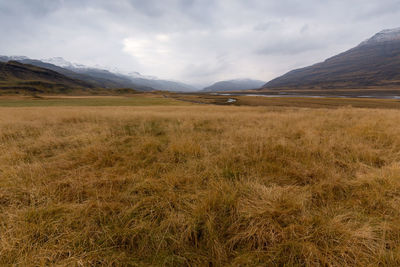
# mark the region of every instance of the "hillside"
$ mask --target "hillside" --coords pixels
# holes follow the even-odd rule
[[[193,92],[198,91],[198,89],[190,85],[184,83],[173,81],[157,79],[152,79],[137,77],[130,77],[130,78],[134,83],[142,86],[146,86],[151,87],[157,90],[165,91],[178,92]]]
[[[333,89],[350,88],[354,89],[361,88],[400,88],[400,28],[391,30],[384,30],[356,47],[336,56],[330,58],[323,62],[305,68],[294,70],[267,83],[263,88],[270,89]]]
[[[73,79],[78,79],[86,82],[90,84],[94,87],[101,88],[115,89],[116,88],[129,88],[134,89],[140,91],[150,91],[154,90],[153,88],[146,86],[136,84],[132,82],[129,78],[120,76],[112,73],[108,71],[98,69],[90,68],[79,68],[72,65],[73,64],[59,66],[51,63],[45,62],[40,60],[30,59],[26,57],[14,57],[0,56],[0,61],[6,62],[10,60],[18,61],[20,63],[33,65],[41,68],[45,68],[59,73]],[[59,63],[58,61],[54,61],[55,63]]]
[[[119,88],[123,87],[130,88],[141,91],[152,91],[156,89],[149,86],[139,84],[132,81],[129,77],[125,77],[121,75],[116,74],[109,71],[95,68],[80,68],[72,67],[66,70],[71,71],[84,78],[83,79],[100,86],[104,88]]]
[[[7,92],[36,92],[57,93],[61,93],[76,90],[83,90],[94,87],[92,85],[86,82],[70,78],[57,72],[47,69],[14,61],[9,61],[8,63],[0,62],[0,89],[2,93]]]
[[[178,82],[167,80],[158,79],[152,76],[144,76],[137,72],[132,72],[129,74],[124,74],[116,70],[112,71],[96,68],[84,66],[85,65],[71,63],[60,57],[44,59],[43,61],[69,70],[75,73],[87,76],[104,83],[106,83],[106,87],[114,88],[123,86],[133,88],[144,91],[154,90],[169,91],[177,91],[184,92],[197,91],[197,88],[190,85]]]
[[[0,62],[17,61],[24,64],[28,64],[52,70],[73,79],[78,79],[86,82],[97,88],[106,88],[110,89],[123,88],[130,88],[139,91],[150,91],[157,90],[164,91],[187,92],[192,92],[199,90],[193,86],[180,82],[160,79],[150,76],[145,76],[135,72],[128,74],[119,73],[118,71],[111,71],[98,68],[88,67],[81,64],[74,64],[65,60],[60,57],[52,58],[41,60],[31,59],[24,56],[0,56]]]
[[[147,91],[151,90],[172,91],[188,92],[197,91],[197,88],[180,82],[158,79],[152,76],[144,76],[137,72],[132,72],[129,74],[123,74],[116,70],[114,71],[110,71],[102,69],[85,66],[81,64],[75,64],[67,61],[60,57],[44,59],[44,62],[52,64],[74,72],[81,75],[88,76],[97,81],[103,83],[103,87],[108,87],[112,88],[119,87],[127,87],[134,88],[138,90]]]
[[[265,82],[257,80],[247,79],[239,79],[235,80],[221,81],[203,89],[204,92],[209,92],[228,91],[247,90],[251,89],[255,89],[259,88],[265,84]]]

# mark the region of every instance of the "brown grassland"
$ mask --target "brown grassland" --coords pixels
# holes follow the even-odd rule
[[[105,107],[2,107],[0,121],[0,265],[35,266],[149,266],[366,266],[400,266],[400,111],[388,109],[369,109],[345,107],[334,109],[319,109],[284,107],[249,107],[202,105],[165,106],[164,102],[154,106]]]
[[[231,104],[238,106],[255,106],[278,107],[293,107],[316,108],[330,108],[347,107],[370,108],[400,109],[400,99],[387,99],[365,98],[351,98],[329,97],[318,98],[302,97],[263,97],[239,95],[229,96],[202,94],[171,94],[164,96],[169,98],[188,102],[189,103],[196,103],[211,104],[226,105],[228,99],[234,99],[237,101]]]

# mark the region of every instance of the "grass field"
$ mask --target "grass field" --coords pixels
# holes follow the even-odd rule
[[[188,103],[171,99],[164,98],[157,95],[151,95],[141,94],[143,95],[125,96],[81,96],[77,97],[69,96],[43,96],[35,98],[33,97],[0,97],[0,107],[41,107],[64,106],[147,106],[160,105],[165,106],[174,105],[188,105]]]
[[[293,107],[316,108],[330,108],[347,107],[370,108],[400,109],[400,100],[390,99],[360,98],[350,98],[328,97],[315,98],[305,97],[271,97],[249,96],[223,96],[204,94],[171,94],[170,98],[193,103],[215,104],[222,105],[226,105],[229,98],[237,101],[229,104],[239,106],[255,106],[278,107]]]
[[[347,98],[312,98],[290,97],[286,97],[280,98],[245,96],[237,97],[238,101],[234,104],[238,105],[251,106],[270,106],[293,107],[316,108],[332,108],[345,107],[368,108],[400,109],[400,100],[388,99],[379,99]]]
[[[274,107],[249,107],[198,105],[174,106],[147,106],[142,104],[129,107],[2,107],[0,121],[0,265],[35,266],[246,266],[293,266],[312,265],[335,266],[400,266],[400,130],[400,112],[396,110],[351,108],[325,109]]]

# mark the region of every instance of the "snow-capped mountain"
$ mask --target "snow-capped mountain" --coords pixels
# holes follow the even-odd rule
[[[361,46],[366,45],[370,45],[387,42],[400,40],[400,28],[396,28],[394,29],[387,29],[380,32],[376,34],[371,38],[365,41],[360,44]]]
[[[135,79],[136,78],[140,78],[152,80],[156,80],[159,79],[155,76],[143,75],[141,73],[137,72],[130,72],[125,75],[129,76],[130,76],[130,77]],[[118,73],[122,73],[124,72],[116,71]]]
[[[22,56],[0,56],[0,62],[5,62],[13,60],[14,61],[19,61],[27,59],[29,59],[28,57]]]
[[[304,68],[291,71],[286,74],[267,83],[263,88],[272,89],[296,89],[300,90],[309,89],[323,89],[328,91],[334,89],[349,89],[386,88],[400,88],[400,28],[382,31],[376,34],[356,47],[328,59],[323,62]]]
[[[138,72],[125,72],[116,67],[109,68],[97,65],[93,66],[89,66],[70,62],[61,57],[52,57],[54,58],[41,59],[41,61],[47,63],[55,65],[64,68],[79,72],[87,72],[91,70],[93,71],[107,73],[112,73],[118,75],[124,76],[128,76],[131,78],[135,79],[139,78],[142,79],[157,80],[158,78],[154,76],[150,76],[144,75]],[[20,57],[22,61],[22,59],[29,59],[26,57]],[[20,60],[19,58],[15,60]]]
[[[61,57],[52,57],[54,58],[41,59],[42,62],[48,63],[61,67],[70,69],[71,68],[87,68],[89,67],[79,64],[72,63],[68,61]]]
[[[186,92],[193,91],[197,91],[198,89],[192,86],[183,83],[172,81],[159,79],[156,77],[143,75],[138,72],[131,72],[125,73],[115,68],[108,70],[104,69],[101,67],[90,67],[78,64],[74,64],[64,60],[63,58],[54,58],[53,63],[54,65],[61,66],[74,72],[87,75],[98,78],[106,78],[113,81],[118,82],[122,82],[127,85],[130,83],[146,88],[152,88],[156,90],[167,91],[182,91]]]
[[[144,91],[152,90],[171,91],[190,92],[197,91],[198,88],[179,82],[159,79],[153,76],[147,76],[143,75],[138,72],[129,72],[125,73],[120,71],[116,68],[108,70],[101,67],[91,67],[80,64],[72,63],[61,57],[57,57],[39,60],[32,59],[22,56],[14,56],[10,57],[6,56],[0,56],[0,61],[6,62],[12,60],[20,62],[24,64],[28,64],[52,70],[72,78],[88,82],[97,87],[106,88],[133,88]]]

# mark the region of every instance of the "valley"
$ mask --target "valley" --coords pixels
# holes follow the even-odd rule
[[[38,95],[32,96],[28,95],[24,96],[13,95],[9,96],[0,96],[0,107],[69,107],[83,107],[88,106],[99,107],[122,106],[126,107],[143,106],[177,106],[196,105],[227,106],[260,107],[325,108],[335,109],[342,107],[367,108],[392,109],[400,109],[400,99],[380,98],[327,97],[308,97],[300,96],[282,97],[278,96],[268,97],[236,94],[232,95],[221,95],[199,94],[192,93],[190,94],[157,92],[151,93],[147,92],[145,93],[112,94],[96,95]]]
[[[400,5],[395,1],[368,0],[360,6],[343,1],[303,1],[299,4],[286,1],[84,1],[0,1],[0,31],[5,38],[0,46],[0,97],[0,266],[347,266],[400,266],[400,28],[383,29],[398,24]]]

